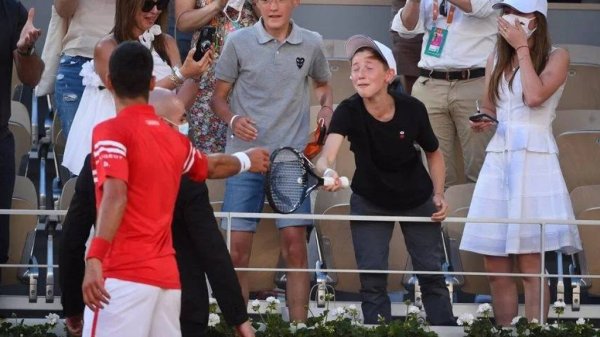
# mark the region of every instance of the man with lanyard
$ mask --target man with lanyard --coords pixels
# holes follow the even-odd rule
[[[497,29],[497,13],[491,6],[498,1],[492,0],[408,0],[405,6],[399,10],[393,20],[391,29],[397,32],[401,37],[409,38],[424,32],[419,68],[420,75],[413,88],[412,94],[426,105],[433,129],[439,141],[446,165],[446,186],[459,183],[459,166],[456,161],[455,142],[459,141],[462,149],[466,179],[470,182],[476,182],[485,154],[485,148],[493,132],[479,133],[471,133],[468,117],[476,111],[476,101],[482,96],[484,87],[485,63],[495,44]]]

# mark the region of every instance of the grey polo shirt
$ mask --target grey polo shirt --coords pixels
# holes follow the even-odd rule
[[[319,34],[300,27],[292,22],[292,31],[284,42],[280,43],[265,31],[261,19],[254,26],[239,30],[229,35],[217,63],[215,71],[217,79],[234,84],[229,101],[231,111],[236,115],[252,117],[257,122],[258,136],[254,142],[246,142],[236,138],[231,138],[231,131],[228,131],[226,152],[231,153],[257,146],[266,147],[271,151],[282,146],[291,146],[298,149],[303,149],[307,143],[309,131],[309,76],[318,82],[328,82],[331,76],[328,63],[323,52],[323,42]]]

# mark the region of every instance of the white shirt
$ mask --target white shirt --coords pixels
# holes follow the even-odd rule
[[[499,12],[491,7],[498,0],[471,0],[472,13],[464,13],[460,8],[456,7],[452,23],[448,26],[446,17],[439,14],[435,23],[433,19],[433,0],[421,0],[418,23],[413,30],[408,30],[404,25],[400,16],[404,9],[400,9],[393,19],[391,29],[399,33],[402,38],[411,38],[420,33],[424,33],[421,55],[421,59],[418,64],[420,68],[440,70],[450,70],[478,68],[485,67],[487,57],[492,53],[495,46],[497,33],[497,19]],[[428,42],[431,29],[434,25],[438,28],[448,29],[447,38],[440,57],[425,55],[424,51]],[[447,5],[449,10],[450,1]]]

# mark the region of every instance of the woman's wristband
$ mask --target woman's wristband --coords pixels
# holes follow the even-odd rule
[[[251,162],[249,157],[248,156],[245,152],[237,152],[232,154],[235,157],[239,160],[240,164],[240,169],[239,173],[245,172],[249,170],[251,166]]]
[[[111,243],[107,240],[103,238],[97,236],[92,239],[90,247],[87,255],[86,260],[88,259],[95,258],[101,261],[104,259],[111,247]]]

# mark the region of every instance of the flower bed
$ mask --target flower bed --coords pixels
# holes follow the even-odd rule
[[[433,337],[440,336],[427,325],[420,309],[406,302],[406,318],[402,320],[395,320],[391,322],[385,322],[382,318],[377,326],[365,326],[360,321],[360,315],[356,306],[340,307],[330,312],[329,303],[320,315],[310,317],[306,323],[291,323],[284,321],[279,313],[279,301],[273,297],[269,297],[265,310],[261,311],[259,302],[255,300],[251,305],[253,311],[260,317],[253,322],[257,337],[388,337]],[[540,324],[535,320],[529,323],[525,317],[514,317],[513,322],[513,328],[502,328],[493,324],[492,319],[492,307],[487,303],[479,306],[476,314],[463,314],[457,320],[457,324],[463,327],[465,337],[600,337],[600,332],[595,329],[590,322],[582,318],[574,322],[566,322],[560,319],[560,315],[564,313],[565,303],[558,300],[552,308],[559,318],[551,324]],[[209,322],[209,336],[214,337],[235,336],[233,330],[227,326],[217,313],[217,301],[211,300],[211,318]]]
[[[405,319],[386,322],[382,318],[379,325],[371,326],[362,324],[358,307],[353,306],[330,308],[330,301],[326,302],[326,309],[319,315],[312,314],[306,323],[289,323],[280,316],[279,300],[270,296],[266,302],[266,306],[263,310],[259,301],[252,301],[251,307],[257,318],[253,322],[257,337],[427,337],[446,336],[436,333],[441,329],[428,326],[420,309],[406,302],[406,315]],[[515,317],[512,323],[513,327],[508,329],[495,326],[492,321],[492,307],[488,304],[481,304],[475,314],[461,314],[456,323],[463,328],[464,333],[455,334],[457,328],[449,328],[445,331],[452,330],[452,336],[479,337],[600,337],[600,332],[596,330],[589,321],[581,318],[575,322],[560,320],[565,308],[565,303],[557,300],[552,307],[558,318],[550,324],[540,324],[536,321],[529,322],[523,317]],[[52,313],[46,316],[46,320],[40,324],[29,324],[23,319],[12,318],[0,321],[0,337],[53,337],[66,336],[58,331],[60,320],[58,315]],[[210,299],[209,337],[234,337],[235,333],[218,313],[218,305],[215,299]]]

